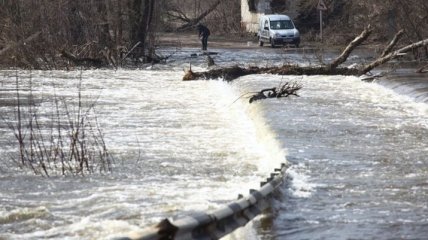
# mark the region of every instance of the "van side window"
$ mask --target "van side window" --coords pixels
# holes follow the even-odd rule
[[[269,23],[267,19],[264,24],[264,28],[268,28],[269,27]]]

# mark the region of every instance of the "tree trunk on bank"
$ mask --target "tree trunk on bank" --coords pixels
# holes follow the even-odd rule
[[[108,8],[108,1],[99,1],[95,3],[96,12],[100,18],[96,24],[96,28],[98,31],[98,43],[102,46],[108,47],[110,50],[111,46],[112,48],[113,42],[110,36],[110,24],[108,16],[109,13]]]
[[[135,50],[133,54],[134,59],[144,58],[146,55],[146,51],[149,47],[147,43],[148,35],[151,30],[152,23],[155,5],[155,0],[133,0],[130,10],[131,34],[131,38],[133,43],[142,42]]]
[[[68,18],[69,27],[70,41],[71,45],[80,45],[84,44],[86,37],[86,32],[84,28],[85,22],[84,24],[84,19],[82,19],[82,14],[80,11],[80,6],[79,1],[70,1],[66,4],[68,4],[68,8],[70,12],[69,11]]]

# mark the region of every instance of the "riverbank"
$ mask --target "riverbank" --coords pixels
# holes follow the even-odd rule
[[[209,37],[208,47],[214,48],[239,49],[243,49],[260,48],[256,34],[246,33],[242,33],[240,34],[216,35],[214,34]],[[166,46],[189,47],[200,47],[201,43],[196,33],[158,33],[158,46]],[[309,41],[304,41],[303,39],[300,48],[318,48],[322,46],[334,49],[344,47],[343,45],[339,45],[321,44],[317,42]]]
[[[208,43],[208,47],[215,48],[223,48],[230,49],[234,48],[239,49],[244,49],[259,48],[257,35],[254,33],[235,33],[237,34],[219,35],[212,34],[209,38]],[[157,33],[157,46],[162,47],[168,46],[185,47],[200,47],[201,43],[198,37],[197,33]],[[305,39],[305,36],[302,36],[302,41],[299,48],[313,49],[318,48],[327,48],[333,50],[343,49],[346,45],[342,44],[338,44],[331,42],[322,42],[309,41]],[[379,49],[385,46],[385,43],[378,42],[374,42],[369,44],[362,44],[362,48]],[[279,48],[294,48],[294,46],[285,46],[283,47],[276,47]]]

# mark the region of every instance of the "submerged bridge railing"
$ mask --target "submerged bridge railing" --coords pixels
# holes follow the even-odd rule
[[[133,232],[125,237],[116,238],[116,240],[146,240],[175,239],[179,240],[202,239],[219,239],[231,233],[240,227],[244,226],[263,211],[267,209],[270,205],[270,199],[275,191],[283,182],[285,178],[286,164],[282,163],[280,168],[276,169],[267,180],[266,182],[261,182],[261,186],[259,190],[255,190],[251,189],[248,196],[239,195],[237,200],[211,213],[203,213],[196,215],[188,216],[172,221],[165,219],[155,225],[137,232]]]

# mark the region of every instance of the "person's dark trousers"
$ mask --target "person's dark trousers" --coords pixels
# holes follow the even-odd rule
[[[202,50],[207,50],[208,40],[208,36],[203,36],[201,40],[202,42]]]

